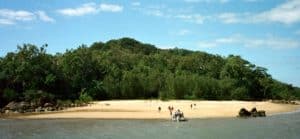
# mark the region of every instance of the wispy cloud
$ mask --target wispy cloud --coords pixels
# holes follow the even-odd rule
[[[199,14],[177,14],[179,15],[175,15],[172,17],[179,19],[181,19],[185,21],[192,22],[198,24],[202,24],[207,17],[203,16]]]
[[[36,14],[38,15],[39,19],[45,22],[55,22],[55,20],[47,15],[44,11],[37,11]]]
[[[231,0],[184,0],[185,2],[190,3],[198,3],[202,2],[209,3],[226,3],[230,1]]]
[[[254,22],[277,22],[287,24],[291,24],[295,23],[300,22],[300,1],[298,0],[290,0],[268,11],[266,11],[254,16],[253,18]]]
[[[85,3],[78,7],[74,8],[69,8],[61,9],[57,10],[60,14],[68,16],[81,16],[89,14],[93,14],[101,12],[119,12],[123,11],[123,6],[111,4],[107,4],[103,3],[98,5],[95,3]]]
[[[263,0],[261,0],[242,0],[245,2],[259,2]]]
[[[182,10],[175,10],[164,5],[158,5],[154,6],[150,6],[140,7],[142,6],[137,7],[133,7],[133,10],[135,10],[144,14],[152,16],[161,17],[171,19],[178,19],[184,21],[198,24],[202,24],[206,18],[210,18],[207,16],[202,16],[204,15],[190,13],[182,12]]]
[[[183,36],[187,35],[191,33],[191,31],[187,29],[182,29],[175,33],[176,36]]]
[[[54,22],[55,20],[47,15],[44,11],[30,12],[31,11],[20,10],[2,9],[0,9],[0,24],[5,25],[12,25],[17,23],[18,22],[32,21],[38,19],[45,22]]]
[[[139,2],[132,2],[131,5],[134,6],[140,6],[142,4]]]
[[[242,15],[238,15],[234,13],[222,13],[216,17],[218,18],[218,19],[224,23],[228,24],[241,22],[242,21],[240,17]]]
[[[282,4],[281,4],[274,8],[260,13],[222,13],[215,17],[216,18],[222,22],[227,24],[234,23],[265,23],[274,22],[286,24],[292,24],[300,22],[300,1],[298,0],[290,0],[286,2]]]
[[[218,3],[222,4],[232,2],[237,2],[234,0],[184,0],[184,2],[191,3]],[[241,0],[239,1],[246,2],[258,2],[263,0]]]
[[[210,41],[200,41],[197,45],[200,47],[205,48],[209,48],[225,46],[234,46],[253,47],[266,47],[275,49],[279,49],[296,48],[300,47],[300,42],[297,40],[286,38],[272,36],[268,36],[264,38],[254,38],[246,37],[239,35],[233,35],[233,36],[221,38],[218,38],[214,40]]]
[[[11,20],[7,19],[0,19],[0,26],[1,24],[4,25],[11,25],[15,24],[15,22]]]
[[[109,4],[100,4],[99,9],[100,11],[107,12],[121,12],[123,9],[123,7],[119,5]]]
[[[71,16],[80,16],[88,14],[95,13],[97,12],[97,8],[95,3],[87,3],[80,6],[81,7],[73,8],[67,8],[58,10],[59,13],[64,15]]]
[[[14,11],[16,10],[4,9],[0,9],[0,17],[3,17],[1,18],[13,21],[28,21],[33,20],[35,19],[35,15],[33,13],[26,11],[22,10]]]
[[[200,13],[186,12],[181,13],[173,9],[169,9],[165,7],[157,8],[139,8],[139,10],[150,15],[169,18],[178,19],[198,24],[202,24],[206,21],[220,22],[227,24],[234,24],[241,23],[248,24],[267,23],[271,23],[294,24],[300,22],[300,0],[289,0],[271,9],[262,12],[254,13],[246,12],[242,13],[228,12],[216,14],[208,15],[204,15]],[[232,1],[226,0],[183,0],[188,3],[205,2],[215,2],[226,3]],[[243,2],[258,2],[263,0],[243,0]],[[172,10],[174,12],[168,12]]]
[[[160,10],[158,9],[150,9],[152,10],[148,10],[144,12],[148,15],[156,16],[161,17],[166,15]]]

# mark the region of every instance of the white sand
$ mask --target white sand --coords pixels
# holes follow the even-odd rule
[[[265,110],[267,115],[294,111],[299,109],[300,105],[280,104],[276,104],[269,102],[258,102],[236,101],[200,101],[178,100],[167,101],[153,100],[114,100],[112,101],[100,101],[94,102],[91,106],[72,108],[59,112],[39,114],[35,115],[20,116],[17,118],[31,118],[35,119],[44,118],[89,118],[112,119],[166,119],[170,118],[168,106],[173,106],[175,110],[179,109],[184,112],[185,118],[205,118],[228,117],[236,117],[240,108],[245,108],[249,110],[255,106],[258,110]],[[190,104],[197,104],[191,110]],[[158,112],[159,105],[162,109],[161,112]]]

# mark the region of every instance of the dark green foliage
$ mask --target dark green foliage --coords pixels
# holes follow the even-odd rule
[[[79,101],[84,102],[82,103],[87,103],[93,100],[91,96],[84,90],[86,89],[82,89],[81,93],[80,91]]]
[[[17,100],[19,98],[19,94],[18,96],[17,92],[14,91],[14,90],[6,88],[7,89],[4,89],[2,97],[4,97],[2,98],[9,102],[10,101]]]
[[[42,105],[46,103],[47,102],[54,102],[54,95],[51,94],[43,91],[41,90],[27,90],[23,93],[24,95],[24,100],[28,102],[32,102],[37,105]]]
[[[300,89],[275,80],[267,73],[267,69],[256,66],[238,56],[231,55],[227,57],[222,57],[217,55],[213,55],[198,51],[192,51],[178,48],[166,50],[159,49],[149,44],[145,44],[130,38],[123,38],[116,40],[111,40],[105,43],[101,42],[97,42],[88,47],[83,45],[73,50],[68,50],[62,54],[51,55],[46,53],[47,44],[39,48],[30,44],[26,44],[19,46],[16,52],[7,53],[5,57],[0,58],[0,105],[1,107],[10,101],[19,101],[24,100],[39,103],[43,103],[47,101],[62,102],[56,100],[64,100],[86,102],[92,99],[96,100],[105,99],[143,99],[158,98],[166,100],[169,99],[194,99],[227,100],[233,99],[248,100],[277,99],[300,99]]]

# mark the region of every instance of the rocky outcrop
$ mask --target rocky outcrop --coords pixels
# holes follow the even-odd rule
[[[271,100],[272,103],[282,104],[286,104],[299,105],[299,102],[298,101],[286,100]]]
[[[1,113],[7,113],[5,114],[14,113],[19,113],[36,112],[53,111],[58,110],[62,110],[57,108],[52,105],[54,104],[48,103],[43,104],[45,105],[39,106],[34,103],[31,103],[23,101],[19,102],[11,101],[13,102],[8,103],[2,110],[1,108]]]
[[[71,103],[73,102],[66,104],[61,104],[55,103],[57,104],[50,103],[48,102],[43,104],[39,104],[34,102],[26,102],[24,101],[18,102],[13,101],[9,103],[6,106],[1,109],[0,108],[0,113],[10,114],[11,113],[27,113],[36,112],[40,113],[41,112],[54,111],[58,111],[66,109],[70,107],[75,107],[86,106],[89,104],[85,103]]]
[[[239,117],[250,117],[251,116],[251,112],[250,112],[244,108],[243,108],[241,109],[240,109],[239,113]]]
[[[246,110],[245,108],[241,108],[239,112],[239,115],[237,116],[242,117],[265,117],[266,116],[266,112],[263,110],[256,111],[258,110],[254,107],[254,108],[251,109],[251,111]]]

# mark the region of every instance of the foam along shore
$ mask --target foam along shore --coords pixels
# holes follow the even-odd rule
[[[258,110],[265,110],[267,115],[270,115],[282,113],[295,111],[300,109],[300,105],[282,104],[278,104],[267,101],[260,102],[246,101],[200,101],[178,100],[165,101],[155,100],[113,100],[111,101],[97,101],[88,106],[71,108],[62,111],[39,114],[25,115],[18,116],[15,118],[28,119],[33,119],[72,118],[88,118],[111,119],[170,119],[170,114],[167,106],[173,106],[175,110],[179,109],[184,112],[186,118],[207,118],[230,117],[237,117],[238,112],[241,108],[245,108],[249,110],[255,106]],[[161,107],[161,111],[159,112],[157,107]],[[191,108],[191,104],[194,106]]]

